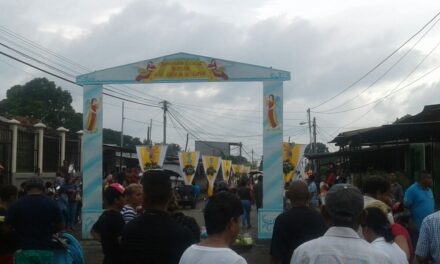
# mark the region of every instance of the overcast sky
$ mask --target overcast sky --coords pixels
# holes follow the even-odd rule
[[[306,1],[292,0],[235,0],[211,1],[199,0],[125,1],[43,0],[34,1],[14,0],[0,0],[0,38],[0,42],[8,44],[28,53],[32,52],[42,53],[5,32],[5,28],[39,44],[89,69],[97,70],[179,52],[186,52],[288,70],[292,75],[292,80],[284,83],[284,137],[298,143],[308,143],[308,129],[298,124],[306,119],[306,109],[320,104],[348,87],[413,35],[440,10],[440,2],[407,0],[396,1],[362,0],[351,1],[333,0]],[[407,85],[439,65],[438,50],[427,56],[440,40],[440,25],[435,24],[428,33],[426,29],[387,62],[362,81],[336,98],[312,110],[318,125],[318,141],[327,142],[340,132],[393,122],[397,117],[420,112],[424,105],[439,103],[440,93],[438,78],[440,71],[435,71],[411,85]],[[165,99],[170,101],[184,123],[196,122],[198,137],[207,140],[243,141],[247,152],[255,151],[255,156],[262,155],[262,124],[262,86],[258,83],[141,85],[113,88],[137,100],[151,103]],[[153,141],[162,142],[162,118],[161,109],[126,103],[126,134],[144,138],[148,129],[145,123],[153,119]],[[46,75],[0,55],[0,99],[4,98],[8,88],[16,84],[23,84],[35,77]],[[104,127],[120,130],[121,120],[121,100],[105,97]],[[47,77],[72,93],[75,110],[82,111],[82,89],[53,77]],[[173,129],[170,121],[167,141],[184,145],[186,131]],[[57,67],[70,67],[65,71],[74,74],[88,71],[46,54],[45,57],[58,63]],[[396,91],[379,103],[371,103],[392,92]],[[190,137],[190,148],[194,148],[194,137]],[[13,52],[4,48],[0,50],[16,56]],[[398,64],[386,73],[399,59]],[[359,109],[344,111],[365,105]]]

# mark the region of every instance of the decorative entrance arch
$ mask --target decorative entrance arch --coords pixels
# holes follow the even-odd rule
[[[77,76],[76,83],[83,86],[84,90],[83,103],[83,132],[83,187],[82,234],[83,238],[90,238],[90,230],[102,211],[102,144],[103,104],[102,93],[104,84],[138,84],[161,83],[203,82],[263,82],[263,154],[264,158],[263,169],[264,173],[263,190],[263,208],[258,211],[258,238],[271,238],[275,217],[282,211],[283,175],[282,147],[283,135],[283,81],[290,80],[290,72],[265,67],[184,53],[178,53],[166,56],[115,67]]]

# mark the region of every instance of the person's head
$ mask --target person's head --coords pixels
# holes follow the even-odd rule
[[[45,183],[45,188],[47,189],[52,188],[53,185],[52,182],[48,181]]]
[[[135,183],[128,185],[125,189],[125,190],[124,194],[126,198],[126,202],[131,206],[134,207],[141,206],[143,201],[143,194],[142,185],[140,184]]]
[[[30,177],[26,182],[25,186],[25,190],[27,193],[32,192],[35,194],[42,193],[43,193],[44,189],[44,184],[42,180],[38,177]]]
[[[142,182],[144,195],[144,208],[154,208],[164,210],[166,210],[169,201],[171,197],[172,191],[170,178],[169,174],[162,170],[149,170],[144,173]]]
[[[224,181],[220,181],[220,183],[219,181],[215,187],[214,192],[215,194],[220,192],[223,191],[229,191],[229,185]]]
[[[363,187],[364,193],[389,205],[392,206],[392,201],[393,199],[392,194],[391,185],[389,181],[383,177],[377,176],[371,176],[365,180]]]
[[[23,182],[20,184],[20,188],[23,190],[25,190],[26,186],[26,182]]]
[[[356,230],[361,222],[363,214],[364,202],[362,194],[357,188],[351,185],[347,184],[336,184],[330,188],[326,195],[325,200],[325,205],[323,205],[321,209],[324,216],[329,223],[333,226],[337,226],[348,227],[352,228]]]
[[[5,185],[0,188],[0,200],[4,203],[9,205],[11,204],[17,199],[18,191],[17,187],[16,187],[12,185]]]
[[[226,238],[228,243],[233,243],[240,231],[240,217],[243,213],[243,209],[240,201],[238,197],[232,193],[226,192],[221,192],[214,195],[208,202],[204,210],[204,216],[206,228],[208,236],[217,235],[222,235]]]
[[[372,242],[379,237],[383,237],[387,242],[392,243],[394,238],[391,229],[391,225],[386,216],[384,212],[380,209],[376,207],[369,207],[365,209],[365,217],[364,221],[362,225],[362,231],[365,238],[368,242]]]
[[[290,200],[293,205],[305,205],[309,202],[310,198],[310,194],[309,193],[307,184],[302,181],[296,181],[292,182],[288,189],[286,193],[286,197]]]
[[[125,204],[125,199],[124,194],[125,190],[120,184],[114,183],[105,189],[104,194],[105,204],[106,202],[107,207],[111,207],[116,209],[121,210]]]
[[[170,199],[168,203],[168,205],[166,211],[171,215],[172,215],[177,212],[179,208],[175,193],[173,191]]]
[[[274,101],[274,95],[272,94],[269,95],[269,100]]]
[[[392,172],[392,173],[389,174],[389,179],[391,183],[396,183],[397,182],[397,178],[396,174]]]
[[[65,181],[66,184],[72,184],[73,182],[73,181],[72,177],[68,176],[66,176]]]
[[[432,186],[432,174],[430,172],[426,171],[421,171],[419,175],[419,182],[423,187],[427,188]]]

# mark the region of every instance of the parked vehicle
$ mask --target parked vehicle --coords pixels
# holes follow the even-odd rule
[[[180,184],[180,181],[179,184],[174,188],[177,202],[179,206],[186,207],[184,206],[189,206],[193,209],[197,208],[196,207],[197,199],[196,199],[192,185],[184,185],[183,180]]]

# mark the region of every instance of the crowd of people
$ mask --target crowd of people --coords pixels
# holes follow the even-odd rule
[[[396,179],[396,175],[392,172],[389,177],[379,176],[370,176],[363,181],[362,192],[353,185],[327,181],[323,179],[329,187],[321,197],[320,206],[317,206],[317,194],[312,174],[304,181],[294,181],[288,187],[285,194],[286,199],[290,201],[290,207],[276,218],[274,226],[270,252],[271,256],[271,263],[407,263],[440,263],[440,212],[434,212],[434,197],[431,189],[432,181],[432,175],[428,172],[424,171],[419,174],[418,181],[413,184],[405,191]]]
[[[416,260],[420,263],[440,263],[440,212],[434,213],[434,197],[431,189],[432,177],[429,172],[421,172],[417,181],[405,191],[397,181],[394,173],[388,177],[370,176],[362,182],[362,191],[350,184],[340,183],[338,178],[331,175],[324,178],[319,185],[311,172],[305,180],[297,180],[288,184],[284,196],[289,205],[275,220],[270,248],[270,263],[412,263]],[[201,228],[195,219],[180,212],[168,172],[158,169],[149,170],[140,176],[129,172],[126,177],[105,177],[103,194],[105,209],[90,231],[91,236],[101,244],[105,264],[118,263],[247,263],[245,259],[229,248],[243,229],[251,228],[250,212],[253,204],[259,209],[263,207],[262,176],[258,176],[258,182],[254,185],[252,180],[241,178],[235,188],[224,182],[217,183],[213,195],[207,199],[203,212],[205,226]],[[0,263],[84,263],[81,246],[71,234],[80,220],[81,200],[81,184],[79,179],[61,174],[52,182],[43,182],[40,177],[31,177],[19,190],[11,185],[0,187]]]

